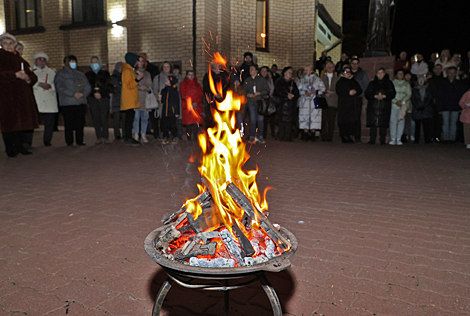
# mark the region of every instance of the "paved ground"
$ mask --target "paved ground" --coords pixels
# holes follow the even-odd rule
[[[425,145],[390,146],[344,145],[335,143],[281,143],[268,140],[266,146],[253,146],[248,167],[260,166],[259,185],[276,187],[268,195],[271,220],[291,230],[298,237],[299,249],[291,260],[293,267],[281,273],[268,275],[280,298],[285,315],[470,315],[470,152],[459,146]],[[40,132],[35,133],[34,155],[8,159],[0,147],[0,316],[33,315],[150,315],[155,295],[165,278],[163,271],[143,251],[143,241],[146,235],[161,224],[161,220],[180,206],[185,198],[192,197],[198,177],[197,164],[188,162],[193,147],[186,144],[163,146],[155,141],[139,148],[130,148],[118,141],[110,145],[94,146],[93,132],[87,128],[87,147],[64,147],[63,132],[54,134],[53,147],[43,147]],[[224,294],[217,292],[191,291],[174,285],[163,305],[165,315],[222,315]],[[256,285],[231,292],[231,315],[271,315],[269,303],[260,286]]]

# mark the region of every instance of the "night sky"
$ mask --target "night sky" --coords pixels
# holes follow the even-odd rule
[[[392,40],[392,54],[396,55],[403,50],[407,51],[409,56],[419,52],[424,54],[426,61],[432,52],[439,52],[445,48],[450,48],[451,54],[459,53],[464,57],[470,49],[470,0],[394,0],[396,7],[396,15],[393,29]],[[344,0],[344,14],[343,18],[344,28],[343,30],[345,34],[358,31],[350,28],[357,28],[357,24],[352,24],[347,22],[354,21],[362,21],[364,34],[366,34],[369,0]],[[360,55],[357,47],[351,49],[354,54]],[[343,46],[345,51],[348,51],[348,47]],[[392,10],[392,20],[393,18],[393,8]]]

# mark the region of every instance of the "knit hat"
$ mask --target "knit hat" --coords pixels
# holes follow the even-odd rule
[[[37,53],[33,56],[33,60],[36,61],[36,59],[41,58],[42,58],[46,59],[47,62],[49,62],[49,58],[47,54],[43,53]]]
[[[7,38],[12,40],[17,43],[17,42],[16,38],[12,35],[8,33],[4,33],[0,35],[0,41]]]
[[[244,57],[245,59],[248,55],[249,56],[253,59],[253,54],[250,52],[246,52],[244,53]]]
[[[139,57],[138,55],[134,53],[129,52],[125,55],[125,59],[126,63],[133,67],[134,67],[139,59]]]

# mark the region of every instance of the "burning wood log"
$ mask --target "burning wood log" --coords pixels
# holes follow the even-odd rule
[[[200,194],[197,198],[197,200],[203,209],[209,207],[210,207],[210,200],[213,198],[208,190]],[[166,219],[163,222],[164,226],[174,221],[181,215],[185,212],[186,212],[186,204],[179,209],[179,210],[172,214]]]
[[[232,227],[232,229],[245,253],[245,255],[250,257],[254,255],[256,253],[255,252],[250,242],[246,236],[244,234],[236,222]]]
[[[186,260],[192,258],[190,257],[205,256],[211,256],[215,255],[216,248],[217,244],[216,242],[213,242],[206,244],[203,245],[199,243],[193,241],[185,244],[192,243],[192,245],[189,245],[185,250],[184,248],[179,252],[175,252],[174,257],[178,260]]]
[[[287,251],[291,247],[290,243],[287,239],[283,237],[270,221],[268,219],[263,212],[261,212],[254,207],[252,205],[250,201],[237,186],[233,183],[229,183],[226,188],[226,191],[232,198],[244,211],[252,220],[259,221],[261,227],[272,239],[282,250]]]
[[[181,236],[181,233],[177,230],[176,230],[174,225],[170,225],[170,227],[161,233],[161,234],[158,238],[158,240],[155,245],[156,249],[160,249],[164,252],[171,242]]]
[[[221,232],[220,230],[220,236],[226,248],[229,252],[238,262],[240,266],[244,266],[245,264],[243,257],[244,259],[244,253],[242,249],[236,244],[227,228],[222,230]]]

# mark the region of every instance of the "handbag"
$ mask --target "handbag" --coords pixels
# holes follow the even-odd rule
[[[261,115],[267,115],[267,112],[269,104],[269,98],[262,98],[262,99],[257,101],[258,105],[258,114]]]
[[[314,100],[315,108],[325,109],[328,108],[328,104],[326,99],[323,95],[319,95],[318,92]]]
[[[145,101],[145,108],[148,110],[155,110],[159,108],[160,106],[160,105],[156,97],[151,90],[150,91],[147,95]]]

